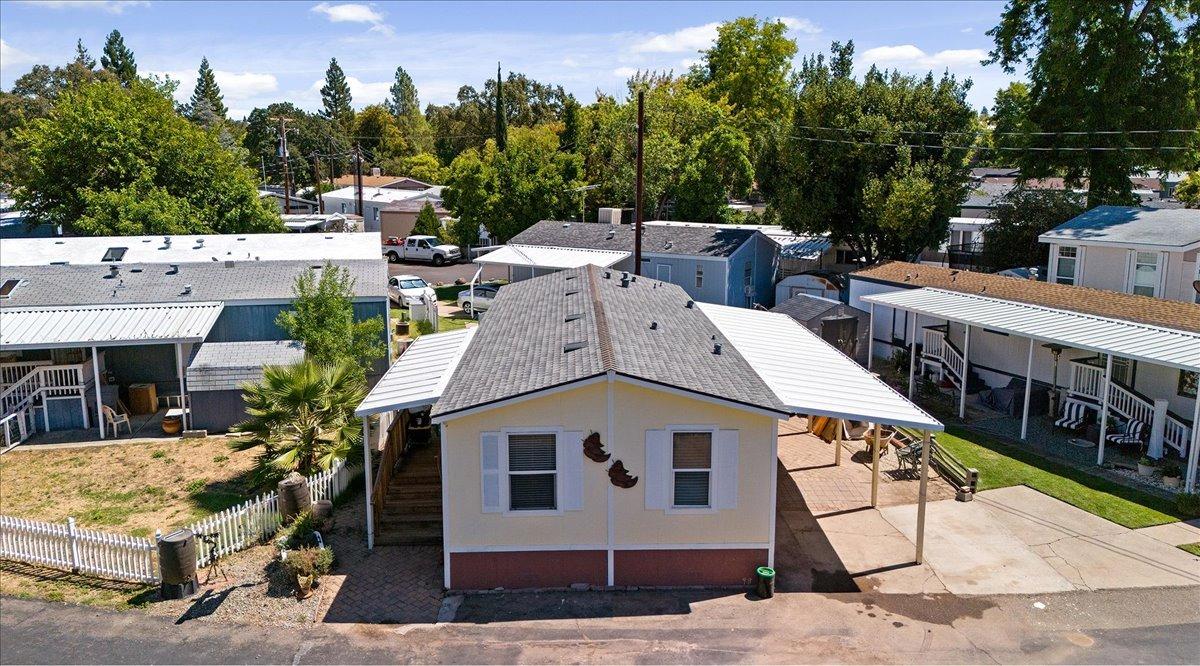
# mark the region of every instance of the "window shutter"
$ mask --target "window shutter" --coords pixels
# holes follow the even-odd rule
[[[712,503],[713,508],[720,510],[737,508],[739,463],[738,457],[739,437],[739,430],[719,430],[716,434],[714,449],[714,495]]]
[[[559,505],[563,510],[570,511],[582,510],[583,506],[584,476],[583,470],[582,445],[584,433],[580,431],[566,431],[557,439],[558,481],[558,489]]]
[[[670,484],[669,477],[671,465],[671,450],[669,433],[665,430],[647,430],[646,434],[645,447],[646,459],[645,478],[645,505],[647,510],[664,510],[668,508]]]
[[[482,509],[483,513],[494,513],[503,511],[503,504],[501,494],[502,482],[500,446],[500,432],[483,432],[481,436],[481,465]]]

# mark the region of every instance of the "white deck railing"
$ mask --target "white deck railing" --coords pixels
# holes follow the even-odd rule
[[[106,578],[144,583],[154,583],[159,580],[155,561],[156,546],[153,540],[125,535],[114,534],[76,527],[74,519],[70,517],[65,525],[0,515],[0,558]]]
[[[1109,385],[1109,409],[1124,418],[1140,420],[1150,426],[1154,423],[1154,404],[1113,380]],[[1079,396],[1091,399],[1098,404],[1103,402],[1104,368],[1072,359],[1068,392],[1071,396]],[[1190,442],[1191,428],[1186,422],[1173,414],[1167,412],[1164,423],[1163,436],[1164,445],[1173,448],[1182,456],[1187,450]]]
[[[7,416],[26,407],[39,396],[46,397],[83,395],[86,388],[92,381],[92,359],[87,359],[83,363],[66,365],[36,365],[24,375],[0,393],[0,417]]]
[[[939,328],[925,328],[924,333],[922,355],[926,360],[935,361],[939,372],[948,372],[953,380],[960,385],[965,372],[966,360],[962,354],[947,340],[945,332]]]

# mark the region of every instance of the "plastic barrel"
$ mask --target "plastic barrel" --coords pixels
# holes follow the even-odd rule
[[[293,473],[278,483],[279,509],[283,523],[287,524],[298,515],[311,509],[311,494],[306,479],[298,474]]]
[[[756,569],[756,595],[763,599],[773,598],[775,582],[775,571],[771,568],[763,566]]]

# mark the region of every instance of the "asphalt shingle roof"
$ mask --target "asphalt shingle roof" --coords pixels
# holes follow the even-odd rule
[[[1200,305],[1084,287],[1040,282],[1012,277],[903,262],[889,262],[855,272],[850,277],[916,288],[929,287],[1014,301],[1185,331],[1200,332]]]
[[[1098,206],[1079,215],[1040,236],[1041,240],[1049,242],[1108,243],[1127,245],[1161,246],[1166,248],[1183,247],[1200,241],[1200,209],[1118,206]]]
[[[645,225],[643,229],[642,252],[698,256],[728,257],[758,232],[752,229]],[[606,224],[551,221],[540,221],[509,240],[515,244],[576,248],[634,251],[634,225],[612,225]]]
[[[770,311],[785,314],[806,325],[815,318],[831,315],[851,314],[860,317],[867,316],[869,313],[839,302],[824,298],[805,294],[798,294],[774,307]]]
[[[750,365],[699,308],[688,306],[689,296],[678,286],[642,277],[623,283],[620,272],[592,266],[566,270],[513,284],[500,291],[434,409],[435,415],[447,414],[602,375],[611,370],[617,374],[751,406],[786,412],[786,408]],[[722,346],[720,354],[714,353],[713,335]]]
[[[0,280],[21,279],[22,283],[0,302],[0,308],[127,303],[179,303],[213,301],[232,302],[248,300],[289,300],[293,298],[293,285],[297,277],[310,267],[323,265],[321,261],[217,261],[204,263],[181,263],[176,270],[166,264],[120,264],[118,276],[111,276],[109,266],[102,265],[0,266]],[[335,265],[346,267],[355,281],[354,294],[360,298],[386,298],[387,267],[382,259],[334,261]],[[191,293],[183,293],[189,284]]]
[[[289,365],[304,360],[304,347],[301,342],[289,340],[277,341],[209,342],[199,345],[193,354],[186,371],[189,390],[194,391],[234,390],[240,388],[243,383],[257,381],[262,378],[262,367],[274,365]]]

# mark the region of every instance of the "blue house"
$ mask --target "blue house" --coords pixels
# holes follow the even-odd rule
[[[773,287],[780,245],[757,230],[724,226],[672,226],[648,224],[643,227],[641,275],[678,285],[697,301],[739,307],[770,306],[774,298]],[[541,221],[513,237],[500,256],[484,255],[479,263],[507,264],[511,280],[516,281],[558,270],[594,263],[620,270],[633,271],[634,229],[632,225]]]
[[[18,239],[0,240],[0,433],[8,444],[44,430],[97,428],[104,437],[109,414],[162,416],[173,408],[183,428],[223,431],[242,418],[239,383],[260,378],[262,366],[301,359],[304,351],[276,324],[277,315],[291,306],[295,279],[310,269],[322,270],[326,261],[346,269],[354,280],[355,319],[388,318],[385,263],[378,253],[379,234],[285,234]],[[376,379],[386,368],[382,361],[367,374]]]

